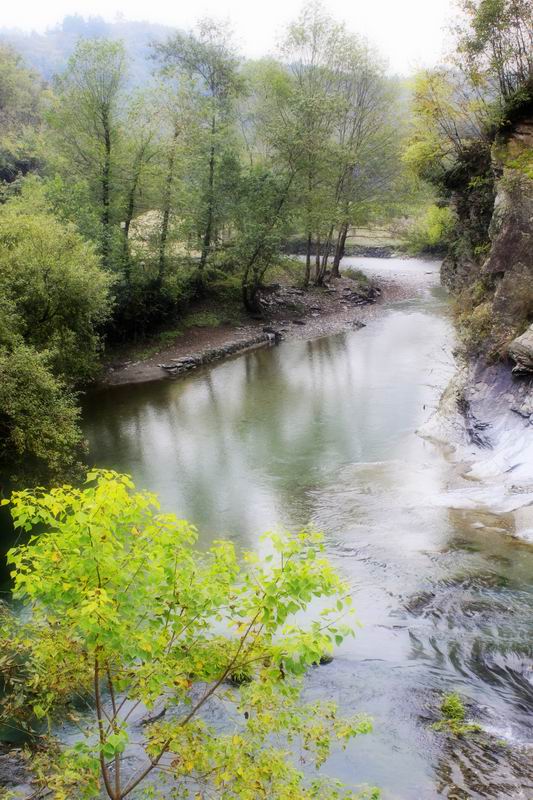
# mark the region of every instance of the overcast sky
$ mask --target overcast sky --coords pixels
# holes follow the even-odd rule
[[[274,51],[277,41],[287,22],[296,16],[302,4],[301,0],[214,0],[191,0],[184,2],[177,0],[21,0],[14,2],[3,0],[0,15],[0,26],[42,31],[57,24],[67,14],[79,13],[84,16],[101,16],[111,22],[119,12],[129,19],[158,22],[181,28],[190,28],[199,17],[211,16],[230,20],[243,53],[251,57],[257,57]],[[420,67],[433,65],[438,62],[446,46],[446,28],[454,13],[454,0],[324,0],[324,5],[338,19],[344,20],[352,31],[365,35],[387,59],[392,72],[408,73]]]

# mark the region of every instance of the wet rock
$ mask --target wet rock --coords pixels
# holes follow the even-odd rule
[[[273,329],[269,329],[269,331],[264,331],[251,338],[232,342],[222,347],[209,349],[198,355],[185,357],[173,360],[173,363],[167,364],[159,364],[158,366],[170,375],[175,376],[182,374],[200,366],[205,365],[237,353],[263,345],[272,344],[277,342],[282,338],[281,334]]]
[[[533,324],[523,334],[512,341],[509,346],[508,353],[515,363],[513,370],[513,374],[528,374],[533,373]]]
[[[27,766],[23,759],[21,752],[17,749],[10,749],[6,746],[0,744],[0,787],[9,788],[17,787],[17,789],[25,788],[29,778],[29,774]],[[19,794],[21,797],[26,795]]]
[[[357,319],[355,319],[352,323],[353,327],[356,329],[361,329],[367,326],[366,325],[366,324],[361,321]]]
[[[305,320],[301,319],[296,319],[292,320],[292,322],[293,325],[305,326],[307,324]]]

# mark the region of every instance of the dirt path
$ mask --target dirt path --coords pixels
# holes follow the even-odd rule
[[[312,288],[306,291],[290,286],[278,286],[267,296],[264,319],[247,319],[245,324],[206,328],[198,327],[189,329],[177,336],[173,343],[165,345],[148,357],[138,360],[116,361],[106,366],[102,384],[110,386],[174,379],[177,371],[165,369],[160,365],[171,367],[181,360],[190,359],[201,364],[202,358],[211,361],[246,349],[250,346],[262,346],[257,340],[265,327],[279,332],[284,339],[311,339],[364,325],[382,311],[385,304],[412,296],[413,286],[402,282],[398,276],[391,276],[371,285],[370,290],[362,290],[354,280],[345,277],[335,281],[330,288]],[[269,344],[266,335],[262,344]]]

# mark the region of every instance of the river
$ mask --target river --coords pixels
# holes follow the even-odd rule
[[[362,329],[311,341],[291,341],[227,361],[182,379],[108,389],[91,396],[84,413],[92,463],[131,473],[138,486],[158,492],[165,507],[199,526],[201,544],[226,535],[243,548],[256,548],[261,532],[276,527],[296,528],[311,523],[325,532],[329,557],[350,583],[362,629],[336,652],[334,662],[313,670],[307,680],[307,694],[337,700],[344,713],[366,711],[374,718],[375,732],[354,742],[345,753],[335,753],[323,769],[351,784],[379,785],[387,799],[533,798],[532,742],[533,658],[533,546],[514,537],[513,514],[455,507],[448,499],[454,470],[443,449],[416,434],[433,412],[455,368],[452,353],[454,339],[446,295],[438,284],[438,266],[434,261],[346,259],[371,274],[396,275],[418,287],[411,300],[393,303]],[[452,739],[431,729],[432,716],[443,691],[458,691],[490,737],[482,741]]]

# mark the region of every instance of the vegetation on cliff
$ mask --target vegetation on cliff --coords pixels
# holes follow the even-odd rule
[[[442,268],[443,280],[455,293],[459,329],[467,350],[490,358],[506,356],[509,342],[533,320],[533,251],[530,219],[533,205],[533,8],[527,0],[464,0],[464,25],[458,29],[454,68],[424,73],[417,78],[414,101],[415,127],[404,158],[420,178],[436,188],[440,208],[449,208],[455,221],[446,234],[448,253]]]

